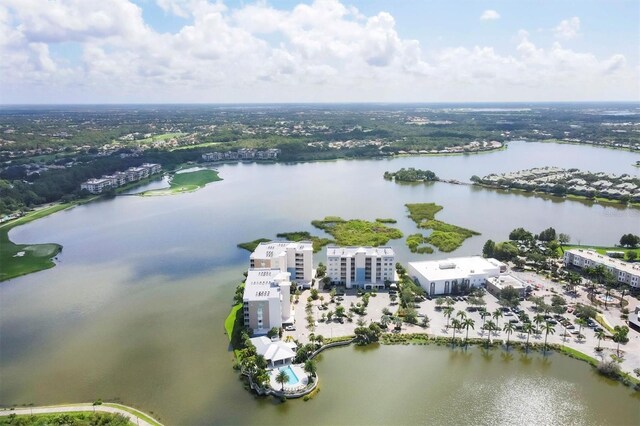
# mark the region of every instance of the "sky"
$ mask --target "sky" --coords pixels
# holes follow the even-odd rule
[[[0,104],[133,103],[267,103],[290,102],[509,102],[640,101],[640,2],[623,0],[386,0],[277,0],[0,0]]]

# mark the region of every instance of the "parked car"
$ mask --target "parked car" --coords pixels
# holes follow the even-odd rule
[[[297,328],[293,325],[287,325],[286,327],[285,325],[285,330],[288,331],[295,331],[296,329]]]

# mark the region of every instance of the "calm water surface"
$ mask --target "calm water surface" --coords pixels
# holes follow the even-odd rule
[[[358,218],[394,217],[405,234],[416,232],[415,225],[406,217],[405,202],[435,202],[445,207],[437,218],[483,233],[467,241],[454,255],[478,254],[486,239],[504,240],[512,228],[522,226],[537,232],[549,226],[570,234],[575,243],[614,244],[624,232],[640,233],[640,210],[516,195],[459,185],[397,185],[382,179],[382,172],[410,166],[434,170],[441,177],[468,180],[470,176],[548,165],[620,173],[638,174],[634,164],[639,154],[590,147],[533,143],[512,143],[506,151],[480,155],[262,165],[240,164],[219,166],[221,180],[195,193],[163,197],[124,196],[75,208],[14,229],[10,236],[17,242],[60,242],[64,247],[56,268],[0,283],[0,404],[27,403],[46,404],[116,398],[157,414],[168,424],[317,423],[472,423],[640,424],[639,400],[625,388],[594,375],[587,365],[559,356],[521,358],[519,354],[507,359],[500,353],[483,354],[480,350],[459,353],[436,347],[383,347],[373,350],[341,349],[325,353],[319,367],[323,390],[313,402],[291,401],[283,405],[253,397],[243,389],[231,368],[232,356],[225,343],[222,327],[234,289],[248,263],[248,253],[236,248],[237,243],[286,231],[307,230],[320,234],[309,221],[329,215]],[[402,240],[392,241],[401,262],[427,257],[409,253]],[[144,189],[158,188],[164,184],[156,181]]]

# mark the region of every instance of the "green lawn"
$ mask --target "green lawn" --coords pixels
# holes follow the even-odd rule
[[[237,312],[242,308],[243,304],[237,304],[232,307],[231,311],[225,320],[225,330],[230,341],[232,340],[235,325],[236,323]]]
[[[562,248],[563,250],[576,249],[590,249],[595,250],[598,254],[606,255],[606,251],[611,251],[624,252],[625,254],[630,251],[637,251],[640,255],[640,248],[635,248],[611,247],[602,246],[580,245],[563,245]],[[562,256],[562,252],[560,248],[558,248],[558,253]]]
[[[395,228],[389,227],[380,222],[373,222],[357,219],[347,220],[337,217],[327,217],[323,220],[316,220],[312,221],[312,225],[327,232],[334,237],[338,245],[347,246],[379,246],[387,244],[390,239],[396,239],[404,237],[402,232]]]
[[[147,191],[138,195],[149,196],[172,195],[188,192],[191,192],[204,187],[209,183],[222,180],[219,176],[217,171],[207,169],[192,172],[176,173],[172,176],[169,188]]]
[[[150,138],[141,139],[134,142],[143,143],[150,143],[162,140],[166,140],[179,137],[183,135],[185,135],[185,133],[175,132],[177,133],[169,133],[161,134],[149,137]]]
[[[65,204],[60,204],[49,207],[33,212],[13,221],[0,225],[0,264],[2,267],[0,270],[0,281],[2,281],[53,267],[55,264],[52,260],[62,249],[61,245],[53,243],[39,244],[16,244],[11,241],[8,236],[8,232],[15,227],[68,208],[74,205],[72,202]]]

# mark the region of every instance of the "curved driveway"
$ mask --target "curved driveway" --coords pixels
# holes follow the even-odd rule
[[[162,424],[159,422],[151,423],[140,417],[116,406],[108,405],[74,404],[76,405],[66,405],[43,407],[26,407],[0,410],[0,416],[7,416],[12,414],[23,415],[49,414],[75,412],[104,412],[121,414],[129,419],[134,425],[145,426],[157,426]],[[135,412],[140,411],[127,406],[126,408]],[[142,413],[146,416],[150,418],[152,416]]]

